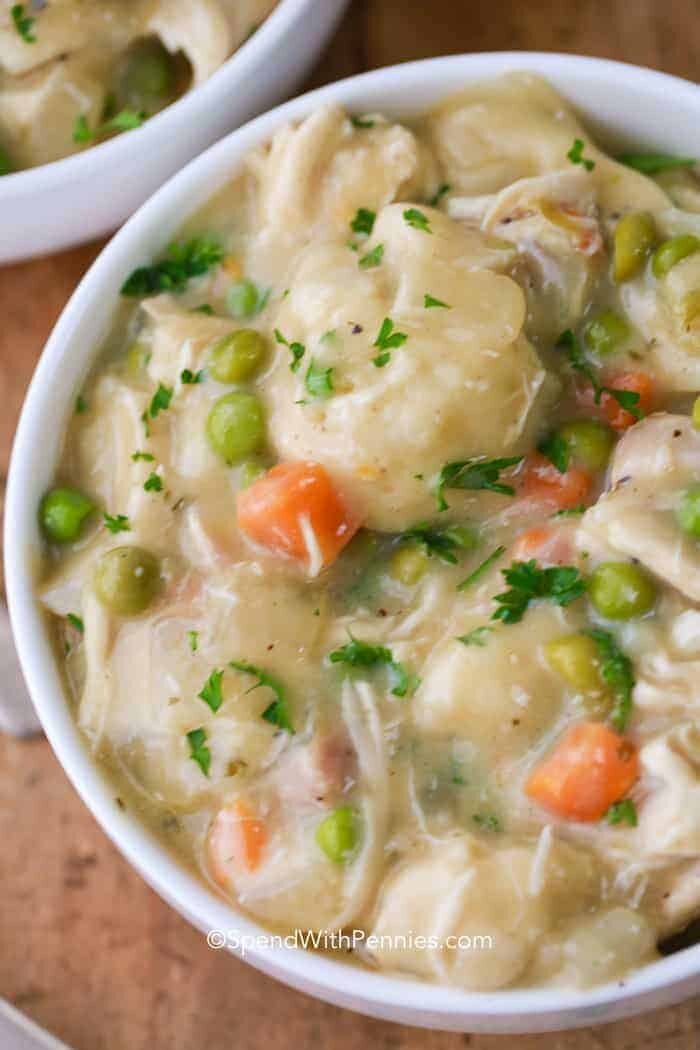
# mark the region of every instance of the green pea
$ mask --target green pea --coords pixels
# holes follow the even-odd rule
[[[124,60],[119,81],[119,94],[125,105],[139,111],[152,109],[154,105],[160,106],[165,98],[173,93],[175,85],[175,65],[173,57],[158,39],[149,38],[138,42],[131,47]]]
[[[694,402],[692,412],[692,420],[694,428],[700,430],[700,397],[697,397]]]
[[[696,538],[700,538],[700,485],[696,485],[684,493],[677,514],[679,523],[684,532]]]
[[[589,322],[584,333],[584,340],[589,349],[599,355],[606,355],[620,348],[620,345],[626,342],[630,335],[630,330],[626,321],[613,311],[604,311]]]
[[[260,366],[265,356],[266,346],[264,337],[257,331],[250,329],[240,329],[218,340],[211,353],[208,364],[209,371],[213,378],[222,383],[235,383],[250,378]]]
[[[244,462],[241,466],[239,479],[241,490],[250,487],[256,479],[266,472],[266,468],[260,463],[253,460]]]
[[[113,612],[125,616],[137,615],[145,610],[155,598],[160,586],[160,566],[157,558],[148,551],[137,546],[121,546],[110,550],[103,554],[98,561],[94,572],[93,581],[95,592],[100,602]]]
[[[605,424],[592,420],[582,420],[568,423],[561,427],[559,433],[566,443],[573,458],[583,466],[593,471],[603,470],[607,465],[615,440],[612,432]]]
[[[428,566],[429,556],[420,544],[411,543],[401,547],[393,554],[389,566],[390,575],[405,586],[414,586],[424,574]]]
[[[79,537],[85,522],[95,509],[95,504],[81,492],[68,488],[57,488],[46,494],[42,500],[39,517],[42,528],[48,539],[58,543],[67,543],[76,541]]]
[[[603,688],[599,670],[598,648],[594,640],[586,635],[575,634],[549,641],[544,648],[544,654],[548,665],[577,690],[583,692],[600,692]]]
[[[655,250],[652,260],[652,271],[655,277],[660,278],[664,277],[674,265],[690,255],[700,251],[700,238],[691,234],[682,234],[665,241]]]
[[[598,566],[589,578],[588,591],[591,602],[599,613],[606,618],[614,620],[627,620],[646,614],[653,606],[656,599],[656,586],[647,573],[637,566],[628,562],[606,562]]]
[[[656,244],[657,236],[653,217],[648,212],[632,212],[625,215],[618,221],[614,236],[614,278],[617,283],[626,281],[637,275],[643,267],[648,256]]]
[[[260,450],[265,439],[265,425],[262,405],[256,397],[243,391],[234,391],[223,396],[216,401],[209,414],[206,425],[206,433],[211,449],[229,465],[239,462]]]
[[[227,294],[227,305],[231,314],[238,319],[246,319],[255,316],[261,309],[260,293],[256,285],[248,279],[244,279],[233,284]]]
[[[348,806],[341,806],[336,809],[319,824],[316,831],[316,839],[317,843],[328,858],[336,864],[341,864],[349,860],[359,841],[359,822],[356,812]]]

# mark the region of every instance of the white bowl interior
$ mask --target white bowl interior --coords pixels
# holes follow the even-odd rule
[[[113,790],[89,756],[70,713],[45,622],[33,591],[42,555],[35,509],[53,476],[60,450],[60,440],[76,395],[105,338],[122,281],[131,270],[163,247],[185,219],[233,175],[243,156],[285,121],[299,119],[325,101],[339,101],[355,112],[380,110],[398,118],[410,116],[470,82],[511,70],[534,70],[548,77],[605,140],[700,156],[700,90],[687,82],[623,64],[571,56],[528,53],[496,53],[438,59],[381,70],[325,87],[266,114],[208,150],[162,189],[125,226],[97,260],[72,297],[50,339],[30,387],[16,437],[7,496],[5,538],[7,585],[15,636],[27,683],[52,746],[81,796],[110,837],[156,891],[201,930],[226,930],[248,938],[266,934],[258,924],[236,912],[176,862],[138,820],[117,807]],[[246,958],[260,969],[296,987],[333,1002],[387,1019],[445,1029],[497,1032],[541,1031],[607,1021],[682,999],[700,988],[700,945],[654,963],[618,982],[586,991],[516,990],[478,995],[370,972],[298,948],[257,946],[246,951]]]

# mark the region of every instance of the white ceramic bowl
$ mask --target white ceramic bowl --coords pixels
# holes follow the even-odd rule
[[[256,33],[233,54],[207,81],[146,122],[143,127],[66,158],[0,178],[0,264],[58,250],[101,236],[114,230],[168,178],[217,139],[286,96],[295,88],[312,66],[349,0],[281,0]]]
[[[326,101],[340,102],[357,112],[381,110],[397,118],[410,116],[470,82],[511,70],[535,70],[547,76],[579,109],[589,124],[605,137],[667,151],[700,156],[700,90],[689,83],[640,68],[600,60],[548,54],[498,53],[450,57],[385,69],[337,83],[293,101],[255,120],[206,152],[158,192],[113,239],[84,278],[54,330],[32,382],[17,433],[7,495],[5,540],[7,585],[17,645],[28,685],[48,736],[69,777],[103,828],[150,885],[201,930],[234,930],[249,937],[262,934],[261,926],[238,914],[176,862],[136,818],[118,808],[111,788],[87,753],[70,712],[34,586],[41,556],[36,507],[55,470],[61,437],[76,396],[109,329],[120,286],[129,271],[162,248],[188,215],[229,179],[248,150],[267,139],[284,122],[301,118]],[[462,1031],[519,1032],[558,1029],[608,1021],[679,1000],[700,990],[700,945],[654,963],[618,982],[586,991],[520,990],[475,994],[374,973],[295,948],[253,949],[245,957],[260,969],[308,993],[367,1014],[411,1024]]]

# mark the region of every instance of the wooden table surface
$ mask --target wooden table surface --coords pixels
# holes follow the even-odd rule
[[[504,1037],[431,1033],[370,1020],[315,1001],[279,985],[225,954],[208,950],[202,937],[152,893],[117,853],[80,802],[43,739],[20,743],[0,736],[0,993],[78,1050],[285,1050],[289,1045],[301,1050],[459,1050],[508,1050],[516,1044],[522,1050],[692,1050],[700,1047],[700,999],[642,1018],[599,1028],[547,1036]],[[462,51],[512,49],[560,50],[623,59],[697,80],[700,49],[700,0],[529,0],[355,0],[311,80],[310,86],[397,61]],[[89,245],[58,256],[0,269],[0,481],[6,473],[13,430],[23,393],[46,337],[67,298],[101,246]]]

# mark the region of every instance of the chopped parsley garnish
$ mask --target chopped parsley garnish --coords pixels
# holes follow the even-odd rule
[[[428,293],[425,293],[424,298],[424,308],[428,309],[431,308],[440,308],[451,309],[450,305],[434,297]]]
[[[289,367],[292,372],[298,371],[303,357],[305,353],[305,347],[302,343],[294,341],[290,344],[278,328],[274,332],[276,342],[287,347],[292,355],[292,359]]]
[[[261,687],[267,687],[273,692],[275,699],[266,707],[261,716],[264,720],[291,734],[294,733],[290,715],[288,702],[285,689],[278,679],[264,670],[244,661],[231,661],[229,666],[243,673],[251,675],[257,678],[257,682],[246,691],[250,692]]]
[[[189,630],[187,633],[189,647],[192,652],[196,652],[198,648],[198,643],[199,635],[198,631],[194,630]]]
[[[370,129],[375,126],[375,122],[372,118],[365,117],[351,116],[351,122],[354,127],[360,129]]]
[[[612,804],[604,815],[604,819],[608,824],[613,825],[625,824],[635,828],[638,824],[638,817],[635,802],[631,799],[624,799]]]
[[[84,114],[76,117],[73,128],[73,141],[77,143],[86,143],[109,134],[133,130],[141,126],[147,118],[147,113],[125,108],[91,129]]]
[[[183,290],[190,279],[203,275],[220,263],[224,256],[223,248],[217,241],[209,237],[196,237],[185,243],[175,242],[168,246],[166,256],[149,266],[138,267],[127,279],[121,289],[121,294],[126,297],[147,297],[163,292],[179,292]]]
[[[443,492],[447,488],[474,490],[485,490],[511,496],[516,492],[511,485],[501,482],[500,475],[502,471],[519,465],[523,460],[524,456],[516,456],[491,460],[481,457],[448,463],[440,471],[435,488],[435,494],[439,511],[449,509]]]
[[[554,518],[565,518],[579,516],[583,514],[587,509],[584,504],[579,504],[577,506],[560,510],[556,512],[551,516]]]
[[[325,369],[316,362],[312,356],[305,377],[305,386],[309,394],[316,399],[326,399],[332,395],[334,391],[333,380],[332,376],[333,368],[331,367]]]
[[[211,760],[211,753],[207,743],[207,735],[205,729],[201,727],[188,732],[186,735],[190,750],[190,756],[198,765],[205,776],[209,777],[209,772]]]
[[[470,529],[463,526],[449,526],[441,528],[436,528],[427,523],[421,523],[401,533],[401,540],[409,540],[419,543],[429,556],[434,556],[449,564],[457,564],[458,557],[456,552],[460,550],[471,550],[476,544],[476,534]]]
[[[632,696],[635,680],[632,662],[620,648],[614,636],[609,632],[600,628],[592,628],[583,632],[597,644],[600,667],[600,674],[603,680],[611,689],[615,701],[610,718],[615,729],[619,732],[625,732],[632,710]]]
[[[201,690],[197,695],[201,699],[209,706],[212,712],[216,713],[220,708],[224,701],[222,690],[222,682],[224,673],[223,669],[215,669],[209,676]]]
[[[193,385],[202,383],[205,376],[204,370],[198,370],[197,372],[193,372],[189,369],[183,369],[180,375],[180,380],[183,385]]]
[[[493,628],[485,625],[476,628],[464,635],[458,636],[456,640],[467,646],[485,647]]]
[[[458,585],[457,590],[460,591],[467,589],[484,576],[489,569],[505,552],[505,546],[499,546],[464,580]]]
[[[75,405],[75,414],[84,414],[88,410],[88,406],[86,401],[82,395],[80,395],[76,398]]]
[[[161,382],[151,400],[148,411],[148,415],[152,418],[156,418],[160,412],[168,409],[170,405],[173,394],[173,389],[164,386]]]
[[[36,19],[25,14],[25,4],[14,4],[11,9],[11,15],[14,26],[17,32],[25,43],[35,43],[37,39],[33,31]]]
[[[77,615],[73,613],[68,613],[66,618],[71,625],[78,631],[82,634],[84,631],[84,623],[82,619]]]
[[[359,208],[350,224],[352,231],[359,235],[371,235],[376,218],[375,212],[365,208]]]
[[[567,154],[567,158],[574,164],[580,164],[589,172],[595,168],[595,161],[588,159],[583,156],[583,152],[585,148],[585,144],[582,139],[576,138]]]
[[[616,158],[619,162],[647,175],[654,175],[669,170],[691,167],[697,163],[696,158],[679,157],[661,153],[623,153]]]
[[[566,473],[569,465],[571,455],[569,446],[565,439],[559,434],[554,432],[537,446],[539,452],[547,458],[556,468],[562,474]]]
[[[161,492],[163,489],[163,485],[161,477],[154,471],[150,473],[143,486],[144,490],[148,492]]]
[[[136,462],[140,461],[151,462],[155,462],[155,457],[150,453],[141,451],[137,451],[131,455],[132,461]]]
[[[506,624],[514,624],[520,622],[530,604],[536,600],[549,600],[560,606],[566,607],[584,594],[586,585],[578,569],[572,566],[559,566],[541,569],[533,559],[526,562],[516,561],[507,569],[501,571],[508,586],[508,590],[495,596],[498,607],[492,615],[492,620],[499,620]]]
[[[382,351],[373,359],[373,364],[377,367],[383,367],[391,360],[391,350],[401,347],[406,341],[408,337],[405,333],[399,331],[395,331],[394,323],[390,318],[386,317],[383,321],[376,339],[372,346]]]
[[[406,223],[411,227],[427,234],[432,234],[428,218],[423,212],[416,208],[410,208],[403,211],[403,217]]]
[[[402,698],[412,694],[420,683],[419,677],[409,673],[402,664],[394,660],[391,650],[387,648],[362,641],[351,636],[351,641],[342,647],[333,651],[328,655],[331,663],[342,663],[354,668],[371,669],[384,665],[388,670],[391,682],[393,683],[392,694]]]
[[[208,316],[213,316],[215,312],[212,306],[208,303],[204,303],[194,308],[193,307],[192,312],[202,314]]]
[[[122,514],[118,514],[114,516],[104,513],[103,516],[105,527],[113,534],[117,534],[121,532],[130,531],[131,527],[128,517]]]
[[[358,262],[359,267],[363,269],[369,269],[378,267],[382,262],[384,251],[384,245],[380,243],[368,253],[361,257]]]
[[[638,407],[640,396],[637,391],[619,390],[602,384],[595,369],[586,358],[582,347],[571,330],[566,330],[559,338],[556,345],[557,349],[562,349],[567,353],[571,367],[585,377],[593,387],[595,404],[599,404],[604,393],[613,397],[623,409],[629,412],[637,419],[641,418],[642,413]]]
[[[498,832],[502,830],[501,822],[494,814],[483,814],[477,813],[472,816],[473,822],[482,830],[490,832]]]
[[[443,182],[432,198],[428,202],[429,205],[433,207],[438,207],[443,197],[451,191],[451,185]]]

